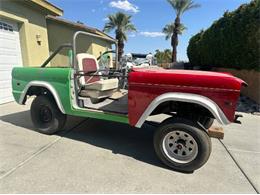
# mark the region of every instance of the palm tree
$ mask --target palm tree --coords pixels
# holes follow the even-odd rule
[[[169,23],[171,24],[168,24],[164,27],[162,31],[165,35],[166,36],[165,39],[168,40],[171,38],[173,34],[175,29],[175,24],[173,23]],[[180,35],[184,32],[183,31],[187,29],[183,24],[180,24],[180,25],[177,30],[177,34]]]
[[[164,61],[165,63],[169,63],[171,60],[171,55],[172,51],[170,49],[166,49],[163,51],[163,55]]]
[[[117,12],[117,13],[110,15],[107,16],[109,20],[105,25],[103,31],[105,32],[109,32],[115,29],[116,38],[118,42],[118,60],[120,61],[124,52],[124,42],[127,41],[127,32],[134,31],[136,31],[136,29],[134,25],[132,24],[131,19],[132,16],[121,12]]]
[[[176,28],[175,27],[175,23],[172,23],[168,24],[164,27],[162,31],[165,35],[165,39],[168,40],[171,38],[171,42],[172,48],[175,42],[176,42],[177,46],[176,44],[176,50],[174,53],[174,47],[171,53],[171,57],[170,58],[172,62],[176,62],[177,49],[178,41],[178,36],[176,41],[176,38],[174,43],[173,39],[174,41],[173,34],[175,32],[175,28],[176,29],[177,33],[177,35],[181,35],[183,32],[183,31],[187,29],[183,24],[180,24],[178,28]]]
[[[159,64],[168,63],[171,61],[171,55],[172,51],[169,49],[165,49],[164,51],[160,51],[158,48],[155,52],[155,56],[157,59],[157,61]]]
[[[172,54],[172,62],[176,62],[177,58],[177,50],[178,40],[178,36],[185,28],[183,24],[181,24],[180,19],[183,14],[187,11],[193,8],[196,8],[200,6],[199,4],[196,4],[192,1],[194,0],[167,0],[168,2],[176,12],[176,17],[174,23],[168,25],[167,24],[163,30],[163,33],[165,30],[166,35],[166,39],[168,39],[171,37]]]

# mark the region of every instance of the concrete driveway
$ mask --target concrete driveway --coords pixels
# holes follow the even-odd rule
[[[257,193],[260,189],[260,116],[245,114],[241,120],[244,125],[233,124],[225,127],[225,139],[221,142],[213,138],[213,150],[209,160],[205,166],[191,174],[185,174],[170,170],[163,166],[154,153],[152,140],[154,128],[147,125],[141,129],[132,128],[126,125],[89,119],[70,118],[65,130],[56,135],[48,136],[35,132],[30,118],[29,105],[21,106],[15,103],[0,105],[0,193]]]

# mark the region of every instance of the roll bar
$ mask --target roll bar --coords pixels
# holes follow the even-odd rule
[[[72,45],[68,43],[66,44],[60,45],[47,59],[41,66],[41,68],[43,68],[47,66],[47,65],[57,54],[58,53],[64,48],[72,48]]]
[[[76,51],[77,46],[76,42],[77,38],[80,34],[98,38],[114,43],[116,47],[116,69],[118,69],[117,57],[118,53],[118,45],[117,40],[116,40],[109,38],[94,34],[82,31],[78,31],[74,33],[73,37],[72,44],[68,43],[62,45],[57,48],[48,58],[41,66],[42,68],[46,67],[49,62],[64,48],[71,48],[72,50],[72,68],[75,68],[77,72],[79,70],[76,58]]]
[[[73,48],[73,52],[72,67],[76,69],[77,72],[79,70],[76,58],[76,47],[77,49],[76,40],[77,38],[80,34],[98,38],[109,41],[115,44],[116,46],[116,69],[118,68],[117,65],[117,61],[118,47],[117,40],[114,40],[110,38],[103,37],[99,35],[97,35],[90,33],[82,31],[78,31],[74,33],[73,38],[73,45],[72,43]]]

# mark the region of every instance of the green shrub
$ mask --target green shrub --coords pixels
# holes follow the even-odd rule
[[[204,31],[200,32],[191,38],[187,50],[187,54],[191,64],[194,65],[198,65],[204,67],[221,67],[239,69],[249,69],[260,70],[260,0],[254,0],[247,4],[243,4],[236,10],[232,12],[225,12],[223,17],[213,23],[211,27]]]

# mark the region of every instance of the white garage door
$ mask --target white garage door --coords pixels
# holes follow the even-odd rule
[[[0,104],[6,103],[12,101],[13,101],[12,91],[11,78],[11,74],[12,68],[18,66],[22,66],[22,61],[20,43],[18,28],[17,23],[12,22],[8,21],[5,21],[1,19],[0,22]]]

